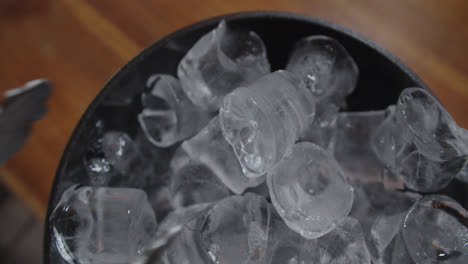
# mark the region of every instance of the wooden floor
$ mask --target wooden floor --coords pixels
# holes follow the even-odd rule
[[[0,215],[4,217],[0,217],[0,258],[3,264],[36,264],[41,263],[43,246],[43,222],[38,220],[27,207],[0,184]]]
[[[250,10],[278,10],[302,13],[326,19],[343,25],[378,43],[396,55],[422,78],[442,101],[460,125],[468,129],[468,60],[466,48],[468,41],[468,1],[462,0],[433,1],[421,0],[400,1],[292,0],[287,1],[269,0],[202,1],[146,0],[137,1],[113,0],[2,0],[0,6],[0,92],[19,85],[33,78],[46,77],[52,80],[55,85],[54,93],[50,101],[50,110],[46,118],[36,124],[33,135],[28,141],[25,147],[0,169],[0,174],[6,185],[28,203],[39,216],[44,216],[49,191],[61,154],[74,127],[89,103],[113,73],[145,47],[164,36],[184,26],[206,18],[222,14]]]

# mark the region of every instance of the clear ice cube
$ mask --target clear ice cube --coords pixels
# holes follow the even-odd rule
[[[87,167],[87,171],[90,178],[93,186],[105,186],[110,183],[111,179],[115,177],[115,173],[113,172],[112,167],[108,161],[105,157],[93,157],[84,161]]]
[[[409,188],[419,191],[429,192],[439,190],[449,184],[465,165],[468,157],[466,151],[462,146],[458,130],[460,129],[449,114],[433,95],[421,88],[408,88],[401,93],[394,113],[388,117],[376,131],[373,136],[372,145],[374,151],[379,158],[392,172],[400,177]]]
[[[242,171],[242,169],[230,144],[226,141],[221,130],[220,122],[218,117],[216,117],[211,120],[207,126],[200,131],[197,135],[183,143],[181,147],[188,155],[192,159],[201,163],[211,170],[213,174],[217,176],[223,184],[236,194],[240,194],[246,190],[247,188],[256,186],[265,181],[265,175],[258,178],[247,178]]]
[[[93,186],[110,186],[118,183],[120,179],[118,174],[109,162],[105,156],[102,150],[102,138],[104,134],[104,125],[102,119],[95,122],[95,126],[91,133],[90,137],[91,139],[88,146],[86,153],[84,156],[83,162],[86,168],[87,174],[90,180],[90,184]]]
[[[201,246],[209,257],[212,263],[224,263],[228,264],[247,263],[266,263],[267,253],[268,238],[270,230],[270,207],[265,198],[251,193],[248,193],[243,196],[232,196],[224,199],[214,205],[207,213],[202,225],[201,234]]]
[[[457,179],[466,183],[468,183],[468,163],[459,173],[456,177]]]
[[[129,263],[143,251],[150,242],[156,230],[156,220],[153,210],[149,204],[145,192],[139,189],[98,187],[98,188],[74,185],[66,190],[61,197],[49,220],[50,229],[57,249],[62,257],[69,263]]]
[[[353,202],[353,189],[349,184],[341,168],[334,158],[326,151],[313,143],[305,142],[294,145],[284,158],[267,177],[267,182],[270,192],[271,200],[279,214],[290,228],[308,239],[320,237],[334,229],[339,221],[350,212]]]
[[[177,73],[183,88],[190,99],[197,105],[213,112],[218,110],[222,103],[224,96],[239,86],[249,83],[270,72],[270,66],[266,56],[266,49],[262,40],[255,32],[237,29],[229,27],[224,20],[218,24],[217,28],[200,38],[184,57],[179,64]]]
[[[371,264],[371,258],[364,239],[363,232],[359,223],[356,219],[350,217],[346,217],[341,220],[333,231],[317,239],[320,249],[320,263],[323,264]]]
[[[316,36],[310,36],[302,39],[296,43],[290,56],[286,69],[291,72],[297,74],[316,98],[318,102],[329,103],[334,104],[341,107],[345,105],[345,97],[353,91],[357,82],[359,71],[357,66],[354,60],[340,43],[332,38],[326,36],[318,35]]]
[[[197,204],[193,206],[197,208],[192,208],[180,209],[183,210],[189,210],[187,211],[179,211],[169,215],[167,220],[166,220],[161,224],[162,232],[158,232],[159,235],[166,235],[166,237],[162,237],[153,244],[153,248],[145,264],[203,264],[210,263],[210,260],[201,246],[200,237],[201,228],[202,228],[201,222],[205,208],[200,211]]]
[[[300,135],[299,137],[300,141],[306,141],[311,142],[320,146],[325,149],[329,150],[332,146],[334,130],[338,116],[339,109],[336,105],[330,104],[324,104],[316,103],[316,113],[313,122],[310,122]]]
[[[230,191],[219,179],[210,168],[200,162],[192,160],[181,148],[176,153],[171,162],[170,183],[171,201],[174,207],[178,208],[200,203],[214,202],[231,195]]]
[[[430,195],[424,197],[415,204],[409,211],[404,220],[402,234],[407,248],[412,258],[417,264],[436,263],[442,263],[455,264],[468,263],[468,212],[458,203],[449,197],[442,195]]]
[[[371,240],[373,241],[379,255],[381,255],[390,244],[398,233],[400,233],[401,225],[406,215],[406,212],[399,213],[386,215],[385,214],[378,216],[373,225],[370,231]]]
[[[286,152],[295,142],[304,128],[313,120],[315,105],[311,93],[292,74],[285,71],[277,71],[261,78],[247,87],[240,87],[225,97],[223,106],[220,111],[221,128],[226,139],[232,147],[242,167],[243,172],[247,177],[254,178],[259,177],[270,170],[277,163],[281,160]]]
[[[111,165],[113,169],[122,175],[122,182],[120,182],[118,186],[142,187],[146,186],[151,181],[154,173],[152,163],[145,159],[141,153],[138,147],[128,134],[123,132],[109,131],[102,137],[102,149],[107,163]]]
[[[349,215],[359,221],[362,227],[367,246],[373,260],[381,258],[389,245],[396,235],[401,229],[401,223],[408,211],[419,198],[420,200],[420,195],[412,193],[408,193],[386,188],[382,183],[371,182],[367,183],[354,184],[354,203],[351,211]]]
[[[330,150],[336,159],[345,171],[345,175],[352,181],[379,182],[383,182],[386,187],[393,188],[403,188],[403,183],[398,177],[388,177],[392,174],[386,173],[385,166],[379,159],[371,148],[371,141],[372,135],[377,128],[385,119],[388,114],[386,109],[381,111],[353,112],[344,112],[339,114],[332,129],[332,138],[330,146]]]
[[[316,239],[307,239],[302,236],[288,227],[280,216],[273,209],[272,211],[270,223],[270,230],[267,253],[268,257],[266,263],[271,264],[288,264],[311,263],[319,263],[320,254],[318,244]]]
[[[195,134],[208,123],[212,116],[211,114],[194,105],[186,95],[179,81],[175,78],[166,74],[154,74],[148,79],[147,84],[148,89],[142,94],[142,104],[144,108],[138,116],[138,120],[145,134],[151,143],[158,147],[167,147],[172,145]]]
[[[177,208],[166,216],[163,221],[159,225],[155,237],[151,244],[151,245],[147,247],[152,249],[152,250],[160,248],[166,245],[172,238],[180,233],[184,226],[196,219],[202,216],[213,204],[207,203],[201,204],[196,204],[181,208]]]
[[[415,263],[412,259],[407,249],[403,240],[401,232],[394,237],[394,238],[388,246],[380,257],[372,262],[374,264],[413,264]]]
[[[325,148],[329,147],[328,146],[330,132],[329,128],[333,123],[338,113],[339,109],[345,107],[346,104],[345,99],[354,89],[357,83],[359,72],[358,68],[354,60],[342,45],[338,41],[326,36],[318,35],[304,38],[296,43],[290,56],[286,69],[299,77],[314,96],[317,102],[316,109],[316,115],[314,121],[300,138],[313,142]]]
[[[395,238],[393,244],[391,259],[391,263],[394,264],[414,264],[414,263],[407,249],[401,234],[400,232]]]

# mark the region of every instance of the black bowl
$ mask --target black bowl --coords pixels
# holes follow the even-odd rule
[[[347,49],[359,66],[360,74],[356,90],[348,99],[349,111],[355,111],[383,109],[396,102],[399,94],[404,88],[414,86],[427,88],[425,84],[406,66],[394,56],[372,42],[347,29],[329,22],[308,16],[281,12],[260,12],[239,13],[212,18],[186,27],[154,43],[139,54],[114,75],[99,93],[90,105],[75,129],[62,156],[50,194],[47,215],[47,220],[58,201],[62,192],[72,184],[89,184],[83,160],[87,153],[90,143],[94,141],[98,135],[97,121],[105,123],[104,129],[126,131],[131,137],[137,133],[138,127],[136,115],[142,110],[138,94],[144,89],[146,80],[152,73],[165,73],[176,75],[177,66],[180,60],[194,43],[203,35],[216,27],[219,21],[224,19],[232,26],[246,28],[257,32],[266,45],[269,59],[273,70],[281,69],[285,66],[290,49],[296,41],[305,36],[319,34],[327,35],[336,39]],[[51,238],[49,227],[46,220],[45,231],[44,263],[62,263]],[[173,149],[160,150],[159,158],[169,162]]]

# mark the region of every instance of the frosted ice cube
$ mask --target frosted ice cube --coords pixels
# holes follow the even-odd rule
[[[243,196],[232,196],[224,199],[214,205],[208,212],[203,222],[201,232],[201,246],[209,257],[213,263],[266,263],[268,238],[270,227],[270,207],[267,201],[263,197],[248,193]]]
[[[267,183],[270,190],[270,195],[272,202],[279,214],[290,228],[308,239],[320,237],[334,229],[339,221],[350,212],[353,202],[353,188],[349,185],[341,168],[334,158],[326,151],[313,143],[305,142],[294,145],[284,158],[267,177]]]
[[[445,109],[428,91],[420,88],[407,88],[400,95],[394,114],[389,116],[385,122],[376,130],[372,143],[373,149],[377,155],[388,168],[402,179],[409,188],[419,191],[429,192],[441,189],[447,185],[460,171],[466,164],[468,156],[459,136],[459,128]]]
[[[170,189],[172,198],[171,201],[175,208],[185,207],[193,204],[213,202],[220,200],[231,195],[230,191],[208,167],[201,163],[193,160],[180,148],[176,153],[171,162]]]
[[[349,217],[344,217],[338,224],[334,230],[318,239],[321,254],[320,259],[320,264],[339,264],[343,263],[352,264],[371,264],[371,258],[364,239],[363,232],[359,223],[356,219]]]
[[[50,228],[56,247],[63,259],[70,263],[129,263],[143,251],[150,242],[156,230],[156,221],[154,213],[148,202],[146,194],[142,190],[128,188],[82,187],[75,185],[66,190],[61,197],[49,220]]]
[[[167,147],[172,145],[195,134],[208,123],[212,116],[211,114],[194,105],[185,94],[178,80],[169,75],[163,74],[155,74],[150,76],[147,82],[148,89],[142,95],[142,104],[144,109],[138,116],[139,123],[151,143],[159,147]]]
[[[409,211],[404,221],[402,233],[407,248],[413,260],[418,264],[427,263],[468,263],[468,212],[459,204],[454,200],[446,196],[440,195],[430,195],[424,197],[415,204]]]
[[[212,171],[212,173],[218,177],[223,184],[236,194],[241,194],[245,189],[259,185],[265,180],[265,176],[253,179],[245,177],[243,173],[240,165],[236,157],[232,148],[225,139],[221,130],[219,118],[215,116],[205,128],[200,131],[197,135],[183,143],[181,148],[185,151],[192,160],[197,161],[204,165]]]
[[[276,163],[282,159],[285,153],[295,142],[307,124],[313,120],[315,105],[311,93],[291,74],[285,71],[276,71],[260,79],[246,87],[238,88],[225,97],[223,106],[220,111],[221,128],[226,139],[232,147],[239,161],[246,176],[252,178],[259,177],[270,170]]]
[[[257,34],[251,31],[239,30],[234,28],[228,27],[224,20],[218,24],[217,28],[202,37],[188,52],[179,64],[177,72],[183,88],[190,99],[197,105],[213,112],[218,110],[222,103],[223,97],[234,89],[242,85],[249,83],[270,72],[270,66],[266,56],[266,49],[262,40]]]

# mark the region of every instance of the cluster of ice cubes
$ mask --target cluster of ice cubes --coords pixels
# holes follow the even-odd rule
[[[145,263],[186,264],[220,263],[285,264],[308,263],[337,264],[468,263],[468,214],[461,204],[445,195],[423,195],[444,188],[455,178],[468,182],[468,132],[457,125],[445,109],[429,91],[419,88],[404,89],[396,103],[383,110],[363,112],[346,112],[346,98],[355,89],[359,72],[354,59],[338,41],[326,36],[310,36],[302,39],[294,46],[285,69],[271,72],[264,43],[256,33],[229,25],[224,21],[200,39],[180,62],[176,77],[164,74],[148,76],[147,88],[141,96],[142,112],[137,116],[140,130],[134,138],[123,132],[101,131],[91,153],[84,158],[91,186],[74,185],[64,191],[49,220],[53,240],[62,258],[69,263]],[[162,172],[157,169],[158,149],[174,149],[170,163]]]

